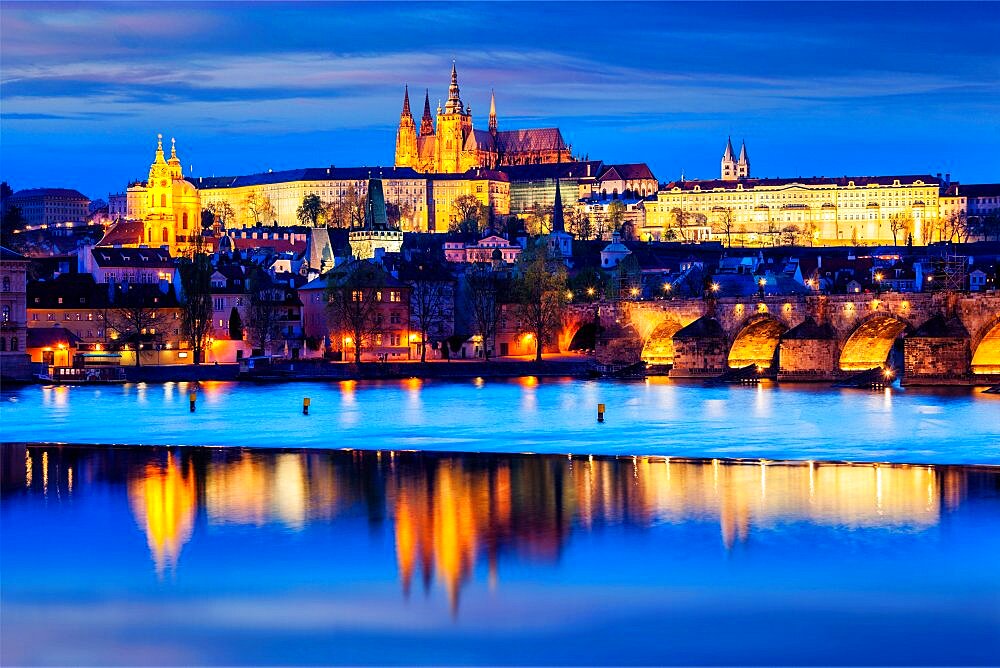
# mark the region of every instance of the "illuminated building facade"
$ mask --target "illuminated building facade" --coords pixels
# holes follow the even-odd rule
[[[463,104],[460,95],[456,68],[453,63],[448,98],[444,106],[438,105],[436,120],[431,115],[429,92],[425,94],[423,115],[418,129],[411,111],[408,90],[404,90],[404,100],[396,138],[395,163],[397,167],[410,167],[420,172],[449,173],[461,173],[477,167],[494,169],[500,166],[563,162],[572,161],[571,148],[564,140],[558,128],[498,130],[495,95],[491,94],[488,130],[474,130],[471,106]]]
[[[26,296],[28,259],[6,248],[0,247],[0,366],[3,377],[23,379],[30,378],[30,372],[28,355],[24,352],[27,338],[27,300]]]
[[[646,219],[640,235],[643,240],[667,240],[669,229],[678,227],[678,211],[683,214],[686,225],[711,228],[713,238],[725,238],[726,217],[731,216],[730,232],[734,244],[767,245],[778,243],[782,233],[794,226],[799,243],[842,245],[847,243],[868,244],[893,244],[893,216],[901,216],[907,223],[896,231],[896,243],[904,244],[911,233],[915,244],[924,244],[931,240],[939,219],[939,179],[929,175],[878,176],[765,179],[756,178],[680,181],[670,183],[658,192],[656,200],[645,203]]]

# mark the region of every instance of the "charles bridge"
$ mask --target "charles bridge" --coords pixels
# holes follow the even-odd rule
[[[731,370],[756,365],[759,372],[785,380],[836,380],[873,368],[892,367],[905,384],[989,384],[1000,382],[1000,295],[940,291],[927,293],[761,296],[610,302],[573,305],[566,311],[559,337],[560,351],[580,347],[582,341],[595,339],[599,361],[622,365],[642,359],[650,368],[668,370],[671,377],[717,377]]]

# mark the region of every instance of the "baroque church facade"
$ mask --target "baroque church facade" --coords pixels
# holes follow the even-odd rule
[[[571,146],[566,143],[558,128],[498,130],[495,95],[491,94],[490,110],[487,130],[474,129],[471,107],[461,101],[456,68],[453,62],[448,99],[444,106],[438,105],[436,119],[431,114],[429,91],[425,95],[423,114],[418,129],[411,111],[407,86],[404,92],[404,100],[396,139],[395,162],[396,167],[409,167],[421,173],[462,173],[475,168],[495,169],[504,166],[569,162],[575,160],[571,153]]]

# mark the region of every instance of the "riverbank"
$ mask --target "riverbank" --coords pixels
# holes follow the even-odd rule
[[[322,360],[299,360],[286,362],[254,376],[239,376],[239,365],[229,364],[130,367],[126,369],[126,379],[131,382],[177,382],[245,380],[251,382],[286,382],[397,379],[414,378],[433,379],[506,378],[528,376],[585,378],[594,375],[594,363],[586,358],[560,359],[526,360],[485,361],[477,360],[418,362],[370,362],[358,364],[329,362]]]

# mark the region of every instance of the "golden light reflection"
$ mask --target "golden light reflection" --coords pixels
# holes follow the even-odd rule
[[[176,569],[180,552],[192,535],[197,506],[195,475],[190,460],[182,472],[173,454],[168,453],[166,465],[148,464],[141,475],[131,480],[128,487],[130,505],[138,523],[145,533],[158,575],[162,575],[164,571]]]
[[[129,501],[137,523],[145,533],[157,574],[176,569],[182,548],[191,538],[200,504],[210,525],[275,525],[294,530],[368,506],[369,515],[389,518],[401,588],[407,596],[418,578],[426,591],[439,586],[453,612],[458,610],[461,590],[472,578],[478,564],[486,567],[491,587],[500,582],[503,555],[513,553],[532,560],[556,560],[573,533],[614,524],[641,527],[711,521],[718,526],[720,550],[746,542],[752,533],[798,522],[841,529],[889,528],[918,532],[939,523],[942,509],[956,509],[967,495],[967,474],[959,469],[926,466],[789,463],[770,461],[691,460],[656,457],[456,457],[406,452],[354,451],[295,452],[213,451],[202,454],[167,455],[166,461],[145,462],[128,484]],[[33,448],[24,455],[25,478],[28,486],[41,458],[43,471],[51,456],[54,470],[66,471],[70,485],[80,486],[75,467],[64,466],[58,452]]]

